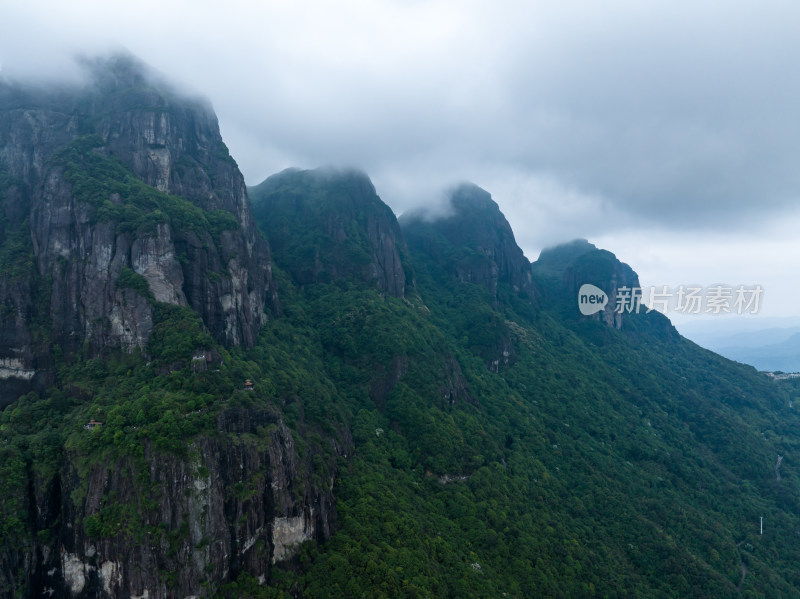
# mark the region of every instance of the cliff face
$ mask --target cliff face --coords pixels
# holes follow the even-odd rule
[[[481,317],[465,318],[456,325],[465,336],[472,351],[483,359],[490,370],[496,373],[514,363],[516,355],[513,332],[498,313],[505,303],[523,304],[522,310],[531,313],[539,306],[539,291],[534,285],[529,262],[516,242],[510,225],[488,192],[472,184],[463,184],[452,191],[449,197],[449,212],[444,216],[434,217],[423,212],[404,214],[399,221],[418,269],[426,268],[430,277],[445,285],[453,296],[450,302],[462,305],[464,315],[473,309],[481,312]],[[487,292],[492,309],[488,311],[486,305],[478,305],[475,294],[467,289],[471,285],[480,286]]]
[[[278,261],[299,285],[348,279],[364,281],[395,297],[403,297],[408,286],[414,283],[407,278],[402,257],[406,247],[397,221],[391,210],[377,195],[374,187],[367,176],[357,172],[324,170],[304,171],[290,169],[271,177],[250,190],[255,213],[263,224]]]
[[[239,227],[224,229],[215,243],[200,231],[174,230],[174,239],[158,236],[141,244],[142,256],[133,269],[147,277],[152,289],[154,277],[184,285],[160,301],[185,302],[199,314],[217,339],[229,345],[252,346],[264,318],[264,305],[277,309],[277,298],[271,280],[269,248],[254,225],[243,178],[221,137],[216,116],[206,101],[182,97],[157,81],[150,82],[137,65],[125,60],[112,61],[111,69],[105,61],[93,65],[98,93],[92,105],[93,131],[104,141],[103,152],[119,159],[143,182],[163,192],[180,196],[207,211],[224,211],[233,215]],[[182,273],[176,273],[179,266],[172,254],[182,258]],[[148,268],[154,271],[149,277]]]
[[[91,85],[53,91],[31,90],[0,83],[0,251],[4,258],[0,282],[0,374],[14,389],[3,393],[0,402],[5,404],[31,385],[42,388],[52,380],[50,348],[57,345],[66,357],[83,347],[96,354],[103,348],[144,349],[153,325],[152,300],[192,307],[220,343],[251,346],[266,317],[264,309],[277,309],[267,244],[255,229],[243,179],[221,139],[216,119],[208,104],[183,97],[148,73],[146,68],[127,56],[90,63]],[[120,284],[120,276],[129,269],[146,280],[153,297]]]
[[[608,298],[608,302],[601,311],[592,316],[599,319],[607,325],[618,329],[622,327],[625,315],[636,309],[641,296],[640,285],[637,274],[627,265],[621,262],[610,252],[603,250],[598,250],[580,257],[570,266],[565,274],[565,281],[567,288],[576,299],[580,288],[586,282],[597,281],[596,286],[605,291]]]
[[[298,417],[288,429],[275,396],[242,390],[238,361],[220,355],[215,346],[253,348],[270,311],[278,312],[267,243],[255,225],[242,176],[221,139],[216,118],[207,103],[176,92],[132,58],[123,56],[86,63],[89,84],[58,89],[33,89],[0,81],[0,437],[0,487],[7,496],[0,504],[0,597],[206,597],[242,572],[262,582],[270,578],[274,565],[291,559],[302,541],[328,538],[334,523],[332,488],[337,455],[347,450],[350,435],[343,431],[334,450],[294,446]],[[133,375],[105,370],[109,363],[122,363],[150,372],[123,392],[119,386]],[[21,451],[28,434],[50,448],[47,453]],[[51,413],[53,397],[59,404],[74,419],[64,423]],[[39,420],[8,415],[30,408],[39,412]],[[82,368],[89,362],[105,373],[93,379]],[[107,423],[90,431],[88,413]],[[190,419],[204,419],[204,424],[186,428]]]
[[[294,556],[300,542],[329,538],[334,521],[331,479],[320,490],[307,483],[304,473],[311,467],[299,457],[292,437],[279,414],[264,410],[233,409],[222,412],[217,418],[218,437],[201,437],[187,448],[188,460],[155,451],[147,445],[141,457],[115,462],[98,462],[88,466],[75,455],[49,483],[34,478],[29,500],[37,506],[34,526],[40,531],[56,530],[58,534],[16,552],[4,547],[0,569],[0,590],[24,581],[30,598],[54,593],[58,597],[171,597],[206,596],[221,581],[234,579],[242,572],[262,581],[269,580],[273,566]]]
[[[52,98],[0,84],[0,382],[0,408],[34,386],[44,387],[52,378],[49,367],[50,359],[46,336],[39,333],[49,319],[42,315],[42,297],[47,293],[46,280],[35,270],[30,221],[32,198],[41,181],[47,158],[59,147],[69,142],[77,130],[76,119],[70,116],[72,110],[58,111],[52,106],[62,97]]]
[[[578,305],[578,296],[581,286],[588,283],[597,287],[605,293],[608,301],[603,309],[587,317],[599,320],[609,326],[620,329],[623,325],[626,315],[635,310],[640,297],[640,284],[637,274],[626,264],[618,260],[614,254],[605,250],[601,250],[585,240],[576,240],[569,243],[543,250],[539,258],[533,265],[533,272],[547,280],[545,285],[552,300],[568,308],[568,313],[572,318],[579,314]],[[616,302],[619,296],[621,305]]]
[[[499,283],[507,283],[515,291],[534,300],[536,295],[530,272],[530,264],[516,243],[511,227],[488,192],[474,185],[464,184],[455,189],[450,196],[451,214],[431,220],[423,213],[404,215],[401,219],[403,230],[409,242],[434,259],[452,275],[462,282],[476,283],[484,287],[496,298]]]

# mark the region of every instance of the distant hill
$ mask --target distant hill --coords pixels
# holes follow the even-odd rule
[[[772,337],[772,331],[765,336],[753,335],[754,339],[751,344],[719,347],[712,347],[715,351],[728,358],[755,366],[758,370],[769,371],[800,372],[800,332],[794,332],[789,338],[779,342],[762,345],[758,345],[758,340]]]
[[[785,322],[783,326],[769,326],[761,329],[757,326],[760,321],[753,319],[749,322],[738,322],[734,319],[729,318],[722,321],[688,324],[679,327],[682,332],[697,343],[730,359],[751,365],[762,371],[800,372],[800,325],[792,325],[792,321]],[[770,320],[764,320],[765,325],[769,324]]]

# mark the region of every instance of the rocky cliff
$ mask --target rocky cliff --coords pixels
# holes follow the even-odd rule
[[[516,353],[512,331],[504,320],[499,318],[496,310],[506,305],[517,304],[526,314],[535,311],[539,301],[539,292],[534,286],[529,262],[516,242],[510,225],[489,193],[473,184],[462,184],[449,193],[447,210],[444,215],[432,215],[423,210],[405,214],[399,219],[417,269],[427,268],[428,276],[442,284],[445,280],[453,293],[452,305],[463,303],[464,314],[477,308],[483,313],[477,318],[473,317],[457,323],[460,333],[465,333],[471,350],[484,360],[491,371],[498,372],[514,362]],[[484,289],[493,310],[487,310],[486,304],[478,308],[475,294],[468,289],[471,285]]]
[[[596,286],[605,293],[608,301],[601,311],[587,317],[602,321],[607,325],[618,329],[622,327],[626,315],[638,309],[647,310],[646,306],[640,306],[641,293],[639,280],[637,275],[630,266],[618,260],[614,254],[605,250],[601,250],[586,240],[581,239],[543,250],[539,258],[533,265],[533,271],[542,281],[542,286],[554,304],[564,306],[569,317],[579,316],[578,303],[578,296],[581,286],[588,283]]]
[[[349,279],[364,281],[395,297],[403,297],[408,286],[413,284],[406,272],[403,258],[405,243],[395,216],[391,210],[378,196],[372,183],[365,174],[354,171],[338,171],[327,169],[308,171],[289,169],[267,179],[249,190],[255,213],[265,225],[276,259],[300,285]]]
[[[221,138],[216,119],[208,103],[181,95],[131,57],[119,56],[86,63],[89,84],[47,91],[0,82],[0,252],[3,259],[0,275],[0,375],[6,382],[0,401],[3,405],[30,387],[41,389],[52,382],[53,348],[67,358],[82,349],[86,358],[112,347],[145,350],[153,324],[153,301],[192,307],[219,343],[252,346],[268,311],[278,308],[271,277],[268,245],[255,229],[243,179]],[[129,271],[147,281],[144,287],[132,285]]]
[[[35,543],[24,539],[18,547],[3,547],[0,553],[0,597],[12,597],[12,589],[25,589],[25,596],[92,597],[173,597],[206,596],[223,581],[232,580],[243,572],[263,582],[270,579],[273,566],[293,557],[302,541],[328,539],[334,526],[333,479],[323,481],[320,489],[306,482],[311,464],[299,457],[293,438],[279,413],[258,409],[230,409],[217,415],[217,436],[199,438],[186,448],[185,457],[161,453],[147,443],[139,457],[88,462],[72,454],[52,480],[33,476],[27,501],[32,504],[32,528],[39,531]]]
[[[453,190],[449,197],[450,212],[444,217],[433,217],[423,212],[416,212],[405,215],[401,218],[401,225],[409,243],[417,246],[426,254],[432,257],[451,274],[463,282],[477,283],[485,288],[497,299],[498,284],[508,284],[514,291],[534,300],[536,295],[530,272],[530,264],[517,244],[510,226],[489,193],[477,186],[470,184],[463,184]]]
[[[292,559],[300,542],[329,537],[335,519],[331,489],[336,465],[329,462],[348,445],[344,431],[338,451],[297,450],[294,434],[270,396],[240,390],[244,378],[225,351],[253,347],[269,313],[279,310],[267,242],[255,226],[242,176],[222,141],[216,119],[208,103],[179,93],[130,56],[86,62],[87,83],[54,90],[0,82],[0,410],[2,513],[0,532],[0,597],[205,597],[241,572],[264,581],[275,564]],[[108,363],[127,363],[127,373],[106,370]],[[189,393],[177,388],[194,379]],[[31,408],[38,416],[16,417]],[[235,407],[224,401],[238,393]]]

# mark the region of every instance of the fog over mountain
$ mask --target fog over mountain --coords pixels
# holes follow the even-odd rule
[[[350,2],[249,3],[237,0],[225,4],[147,1],[135,4],[37,1],[0,7],[0,59],[5,77],[46,78],[78,76],[71,55],[123,47],[211,98],[230,149],[250,186],[287,167],[352,166],[369,173],[382,197],[397,213],[442,200],[442,190],[466,179],[490,190],[510,220],[528,257],[534,260],[541,248],[577,237],[592,238],[640,267],[643,284],[713,283],[761,283],[765,288],[765,314],[794,315],[795,284],[786,280],[796,254],[799,130],[795,24],[800,9],[792,3],[774,0],[758,4],[706,1],[691,4],[615,1],[589,6],[573,2],[502,2],[491,5],[443,0],[430,3]]]
[[[0,82],[0,599],[43,596],[104,599],[408,597],[795,597],[799,586],[800,414],[795,406],[800,378],[767,376],[688,342],[657,310],[615,310],[624,290],[632,301],[639,297],[636,263],[659,260],[656,245],[629,263],[587,238],[547,247],[532,264],[492,192],[471,182],[449,186],[443,210],[435,180],[416,173],[427,190],[426,210],[392,211],[367,172],[353,168],[285,169],[249,186],[230,152],[211,104],[187,86],[169,84],[131,53],[93,56],[44,86]],[[695,247],[684,276],[726,277],[713,236]],[[685,268],[691,230],[678,233],[660,229],[673,250],[663,263]],[[558,219],[537,221],[543,234],[528,230],[540,243],[558,232]],[[620,231],[632,210],[608,203]],[[630,230],[650,243],[658,235],[631,220]]]

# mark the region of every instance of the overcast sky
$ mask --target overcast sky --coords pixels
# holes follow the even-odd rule
[[[152,2],[0,0],[0,62],[5,76],[59,77],[73,71],[70,56],[124,47],[172,79],[212,99],[227,144],[251,186],[285,167],[354,166],[368,172],[382,197],[397,213],[438,199],[446,187],[467,179],[489,190],[507,216],[526,255],[534,261],[543,247],[582,236],[629,262],[645,285],[761,284],[764,288],[762,313],[766,316],[800,316],[797,258],[800,249],[800,4],[787,1],[559,1],[378,0],[294,1],[197,0]]]

